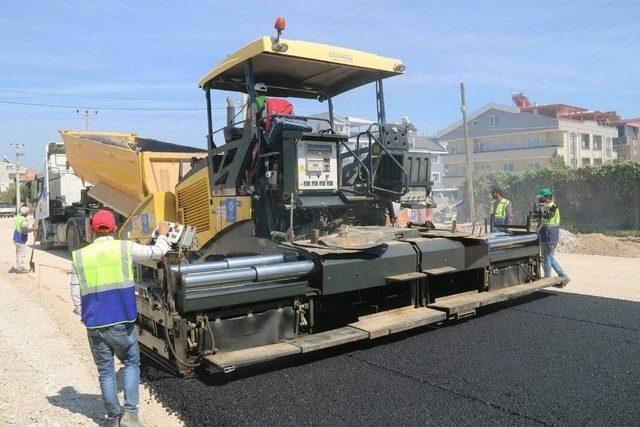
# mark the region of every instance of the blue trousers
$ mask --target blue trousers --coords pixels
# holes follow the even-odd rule
[[[96,329],[87,329],[89,342],[94,360],[97,366],[102,397],[109,420],[118,419],[121,413],[120,403],[118,397],[118,387],[114,364],[114,355],[124,363],[124,376],[123,383],[125,403],[124,411],[137,414],[139,397],[140,360],[136,326],[132,323],[123,323],[107,327]]]
[[[541,242],[541,254],[543,258],[543,265],[544,273],[545,277],[551,277],[552,269],[556,272],[559,277],[564,277],[565,273],[561,266],[555,258],[555,253],[557,242]]]

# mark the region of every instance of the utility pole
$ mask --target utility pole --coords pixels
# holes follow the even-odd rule
[[[461,99],[461,108],[463,124],[467,167],[467,181],[469,197],[470,219],[472,222],[476,220],[475,209],[475,202],[472,176],[474,163],[473,162],[473,149],[474,151],[473,143],[470,144],[468,133],[468,128],[466,114],[466,107],[464,82],[460,83]]]
[[[20,163],[19,158],[24,155],[21,151],[25,144],[17,144],[11,143],[10,146],[14,148],[15,151],[16,161],[15,165],[16,169],[15,179],[16,193],[16,214],[18,214],[20,210],[21,204],[20,178]]]
[[[97,115],[98,113],[98,111],[96,110],[92,111],[86,110],[82,111],[78,109],[77,111],[76,109],[76,114],[84,116],[85,122],[85,130],[88,130],[88,119],[90,115]]]

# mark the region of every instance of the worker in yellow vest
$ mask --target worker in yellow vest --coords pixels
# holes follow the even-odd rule
[[[21,274],[29,273],[26,267],[26,245],[28,238],[28,233],[37,229],[33,225],[28,218],[29,208],[23,205],[19,210],[19,211],[14,220],[14,227],[13,240],[16,250],[16,267],[10,271]]]
[[[553,199],[553,194],[549,188],[542,188],[539,192],[536,197],[538,201],[537,208],[540,224],[538,231],[540,237],[541,255],[543,258],[543,266],[545,277],[551,277],[552,269],[556,271],[557,275],[566,279],[558,287],[564,287],[569,282],[569,278],[559,263],[555,258],[555,252],[560,236],[560,211]]]
[[[503,197],[502,189],[494,188],[491,191],[491,196],[493,200],[491,206],[491,219],[492,231],[503,231],[506,225],[511,225],[513,222],[513,214],[511,201]]]
[[[133,269],[133,263],[158,262],[172,246],[167,238],[168,224],[162,222],[157,229],[158,236],[154,245],[142,245],[126,240],[117,240],[112,236],[117,229],[113,213],[107,210],[99,210],[92,218],[91,227],[96,237],[93,243],[72,253],[71,293],[76,313],[80,313],[82,321],[87,329],[89,343],[98,372],[103,402],[107,411],[106,426],[140,426],[138,415],[140,360],[136,326],[137,310]],[[125,404],[122,410],[118,397],[118,388],[113,359],[114,354],[124,363],[123,387]]]

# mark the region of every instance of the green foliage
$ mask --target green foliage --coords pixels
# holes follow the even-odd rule
[[[491,188],[498,187],[502,189],[505,197],[512,201],[516,223],[523,223],[536,193],[543,187],[548,187],[553,191],[555,200],[561,210],[563,226],[576,230],[591,230],[621,229],[640,230],[640,161],[626,161],[614,164],[569,168],[563,164],[555,163],[546,168],[525,170],[513,173],[498,171],[481,171],[474,174],[474,188],[477,217],[488,216],[491,199],[490,194]],[[462,198],[468,199],[466,184],[461,187]]]

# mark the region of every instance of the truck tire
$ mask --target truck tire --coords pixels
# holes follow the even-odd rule
[[[52,250],[54,247],[54,242],[48,241],[44,241],[45,237],[44,236],[44,231],[42,226],[41,226],[38,231],[36,238],[40,243],[41,248],[46,251]]]
[[[66,237],[67,247],[70,253],[80,248],[80,235],[78,231],[76,226],[72,224],[68,224],[66,232]]]

